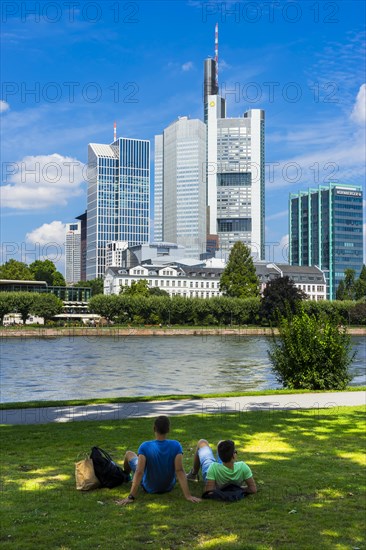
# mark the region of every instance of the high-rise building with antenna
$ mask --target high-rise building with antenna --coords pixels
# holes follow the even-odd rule
[[[204,61],[204,120],[207,126],[206,184],[207,188],[207,252],[212,253],[221,253],[225,255],[236,241],[242,241],[249,245],[255,258],[261,260],[265,254],[265,207],[264,198],[265,184],[264,161],[264,130],[265,112],[260,109],[252,109],[244,113],[241,117],[229,118],[226,114],[226,99],[219,94],[218,76],[218,25],[215,27],[215,59],[209,58]]]

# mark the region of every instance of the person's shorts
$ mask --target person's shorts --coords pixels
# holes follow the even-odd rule
[[[129,465],[133,473],[134,472],[135,472],[137,467],[138,459],[138,457],[136,456],[129,461]]]
[[[220,458],[215,459],[215,457],[212,450],[209,446],[205,445],[198,449],[198,454],[201,466],[201,470],[203,479],[206,483],[206,480],[207,472],[211,464],[215,462],[221,463],[222,462]]]

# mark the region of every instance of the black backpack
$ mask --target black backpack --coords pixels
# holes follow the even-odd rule
[[[202,494],[202,499],[211,499],[229,502],[234,502],[240,500],[246,496],[246,494],[243,488],[233,483],[229,483],[224,486],[220,489],[216,489],[211,491],[207,491]]]
[[[101,448],[94,446],[92,448],[90,458],[92,459],[95,473],[96,476],[100,482],[102,487],[110,488],[110,489],[122,484],[122,483],[130,481],[130,476],[123,469],[113,462],[109,454]]]

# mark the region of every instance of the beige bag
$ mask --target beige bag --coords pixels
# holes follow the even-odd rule
[[[91,458],[86,458],[76,463],[75,464],[75,469],[76,489],[84,491],[92,490],[97,488],[101,485],[98,479],[95,474],[94,469],[93,462]]]

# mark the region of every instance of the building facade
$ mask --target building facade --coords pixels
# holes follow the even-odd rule
[[[328,299],[335,299],[338,285],[344,278],[344,270],[353,269],[358,277],[361,271],[363,263],[363,212],[362,208],[363,194],[361,186],[344,185],[331,183],[327,186],[321,186],[317,189],[310,189],[306,192],[290,195],[289,208],[289,261],[292,266],[306,266],[315,265],[326,272],[328,287]]]
[[[207,214],[208,218],[207,229],[208,252],[214,253],[215,249],[228,252],[236,241],[245,242],[251,249],[253,257],[258,260],[263,260],[265,253],[265,161],[264,152],[265,112],[260,109],[252,109],[244,113],[243,117],[228,118],[226,114],[226,100],[219,94],[215,76],[216,60],[206,59],[204,67],[204,116],[207,126],[207,168],[206,172],[207,190]]]
[[[220,287],[220,278],[224,268],[207,267],[203,264],[194,266],[185,265],[180,262],[163,264],[144,263],[128,268],[112,267],[107,269],[104,281],[104,295],[119,294],[122,286],[131,286],[134,281],[147,280],[149,288],[157,288],[162,289],[172,296],[207,298],[221,296]],[[275,278],[287,276],[293,281],[296,287],[304,291],[309,300],[319,301],[326,299],[326,283],[324,273],[316,267],[294,267],[287,264],[266,264],[266,262],[254,263],[259,282],[261,294],[268,283]]]
[[[79,282],[81,279],[81,222],[74,222],[72,223],[66,224],[65,249],[65,279],[67,284],[71,284]]]
[[[206,251],[206,182],[205,171],[206,149],[206,125],[198,119],[192,120],[187,117],[180,117],[165,129],[162,135],[155,137],[155,208],[154,241],[160,240],[172,242],[185,247],[187,255],[197,258]]]
[[[150,185],[150,141],[125,138],[119,138],[110,145],[98,144],[89,144],[88,151],[88,187],[87,210],[88,215],[87,226],[87,280],[105,276],[106,243],[112,241],[127,241],[130,246],[149,242],[149,207]]]
[[[87,245],[87,210],[83,213],[75,218],[80,221],[80,226],[81,237],[80,246],[80,253],[81,257],[80,262],[80,281],[86,281],[86,267]]]

